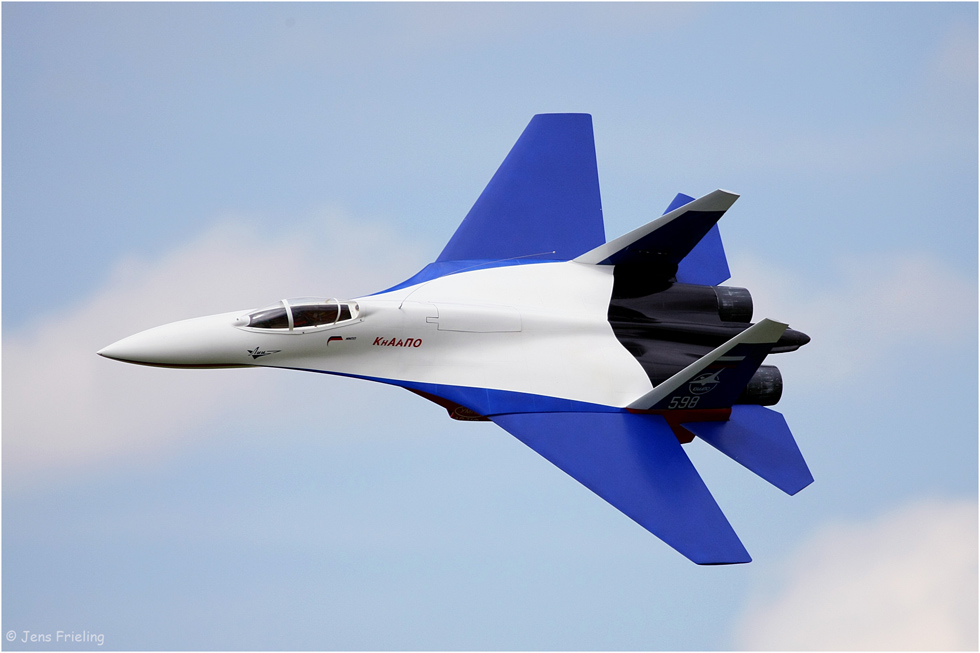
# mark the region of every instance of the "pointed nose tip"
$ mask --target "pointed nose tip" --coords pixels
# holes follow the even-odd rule
[[[126,362],[135,362],[133,359],[131,353],[128,357],[126,352],[123,350],[126,348],[119,346],[123,341],[121,340],[107,346],[95,352],[100,356],[110,359]]]
[[[141,364],[154,364],[159,363],[162,355],[166,353],[162,348],[151,342],[145,342],[149,339],[140,334],[119,340],[95,352],[100,356],[117,361]]]
[[[238,313],[212,316],[177,322],[147,330],[122,339],[99,350],[97,354],[103,357],[123,362],[162,367],[231,367],[246,364],[245,356],[246,349],[239,340],[245,335],[233,327],[233,320]]]

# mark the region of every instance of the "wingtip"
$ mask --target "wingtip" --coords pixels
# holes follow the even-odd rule
[[[745,336],[743,342],[747,344],[751,344],[774,343],[778,342],[788,327],[788,325],[768,318],[764,318],[744,332]]]
[[[752,558],[738,536],[732,531],[732,539],[723,545],[719,542],[716,550],[710,553],[700,551],[698,555],[689,555],[685,551],[677,550],[693,562],[700,566],[721,566],[747,564],[752,562]]]
[[[723,189],[719,189],[705,196],[705,205],[702,210],[711,210],[726,211],[739,199],[740,195]]]
[[[700,566],[725,566],[732,565],[747,564],[753,562],[750,556],[746,555],[746,558],[738,560],[717,562],[695,562]]]
[[[700,566],[722,566],[744,564],[752,563],[752,558],[736,535],[735,543],[730,543],[726,550],[721,552],[717,552],[713,555],[695,556],[690,556],[681,551],[683,555]]]
[[[585,116],[590,118],[593,116],[589,113],[581,112],[544,112],[542,113],[534,114],[532,118],[536,118],[540,116]]]

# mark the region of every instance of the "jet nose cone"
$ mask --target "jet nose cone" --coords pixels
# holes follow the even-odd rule
[[[126,339],[118,341],[103,348],[96,352],[99,355],[111,359],[129,362],[132,357],[127,355],[126,348],[125,346],[120,346]]]
[[[97,354],[109,359],[138,364],[167,367],[234,367],[243,365],[245,350],[241,345],[242,333],[232,325],[239,313],[230,313],[181,321],[146,330],[113,343],[99,350]]]

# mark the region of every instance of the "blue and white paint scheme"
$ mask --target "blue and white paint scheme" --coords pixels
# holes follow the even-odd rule
[[[591,116],[584,114],[547,114],[534,117],[439,257],[412,278],[385,291],[356,299],[316,298],[286,299],[270,306],[176,322],[132,335],[97,352],[102,356],[126,362],[167,367],[278,367],[348,376],[400,386],[444,406],[455,420],[492,420],[689,559],[700,564],[733,564],[752,560],[684,452],[682,445],[697,436],[791,495],[813,480],[782,415],[766,407],[777,402],[783,386],[777,368],[761,364],[768,354],[795,350],[810,338],[770,319],[751,324],[751,297],[745,289],[720,286],[730,275],[717,223],[739,196],[719,189],[698,199],[678,194],[663,216],[619,238],[605,242]]]

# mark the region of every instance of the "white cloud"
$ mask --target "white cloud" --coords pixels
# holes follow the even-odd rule
[[[816,287],[813,279],[804,279],[755,259],[738,259],[731,267],[738,272],[728,283],[748,287],[752,293],[755,307],[754,318],[768,317],[786,322],[811,336],[813,342],[792,356],[792,366],[807,366],[806,373],[799,376],[807,382],[833,384],[855,374],[874,373],[874,367],[882,358],[903,348],[942,347],[960,345],[975,337],[977,326],[977,290],[974,282],[960,277],[935,257],[924,255],[889,254],[865,257],[862,262],[846,261],[836,265],[837,281],[829,287]]]
[[[270,381],[270,372],[255,370],[170,370],[122,364],[96,356],[96,351],[115,340],[156,325],[190,317],[261,306],[289,296],[353,296],[383,289],[418,271],[417,252],[383,229],[323,214],[310,221],[317,224],[283,236],[263,239],[249,223],[225,221],[192,242],[155,261],[130,259],[119,264],[105,288],[74,308],[41,316],[35,323],[3,337],[3,440],[4,474],[16,480],[105,460],[120,455],[143,455],[180,444],[181,435],[193,426],[223,414],[262,393],[272,397],[282,385]]]
[[[783,586],[764,598],[754,600],[736,627],[737,646],[748,649],[783,650],[972,650],[978,649],[978,504],[972,501],[954,502],[928,501],[911,505],[870,523],[832,526],[825,529],[793,555],[782,571]]]

